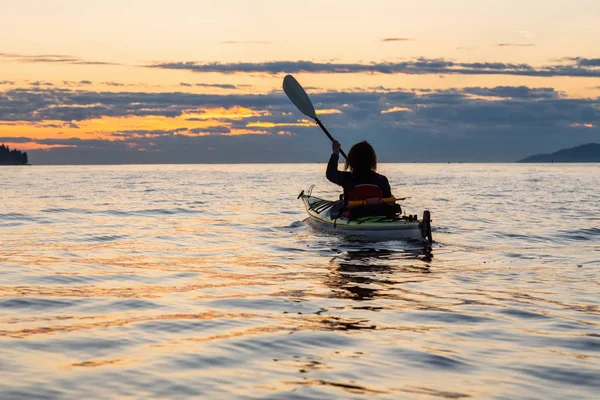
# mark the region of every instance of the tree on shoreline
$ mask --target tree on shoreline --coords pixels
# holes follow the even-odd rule
[[[26,152],[22,152],[16,149],[11,149],[3,144],[0,147],[0,165],[24,165],[28,164],[28,157]]]

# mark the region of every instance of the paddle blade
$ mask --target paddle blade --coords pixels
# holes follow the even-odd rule
[[[313,105],[310,99],[302,87],[295,78],[291,75],[286,75],[283,81],[283,89],[287,96],[302,113],[311,118],[315,119],[317,116]]]

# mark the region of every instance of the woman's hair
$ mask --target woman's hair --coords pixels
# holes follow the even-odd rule
[[[363,141],[353,145],[348,154],[345,164],[345,170],[349,169],[353,174],[362,173],[375,172],[377,168],[377,156],[372,146],[367,141]]]

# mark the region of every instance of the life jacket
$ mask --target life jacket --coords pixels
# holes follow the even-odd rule
[[[383,195],[382,191],[378,185],[368,184],[360,184],[351,189],[348,195],[348,202],[352,201],[356,201],[367,202],[364,204],[378,204],[380,203],[379,199],[381,199]]]
[[[378,185],[368,184],[361,184],[356,186],[349,192],[347,206],[342,215],[350,219],[371,216],[391,216],[401,212],[400,205],[395,203],[396,200],[393,196],[388,198],[382,198],[383,194]]]

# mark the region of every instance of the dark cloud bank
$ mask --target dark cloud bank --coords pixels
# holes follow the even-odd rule
[[[412,60],[397,62],[363,63],[347,63],[300,61],[277,61],[254,63],[204,63],[192,61],[176,61],[158,62],[147,65],[139,65],[137,67],[188,71],[200,73],[222,73],[226,74],[243,73],[260,73],[271,74],[294,73],[320,73],[324,74],[357,73],[404,74],[431,74],[502,75],[545,77],[565,76],[574,77],[600,77],[600,58],[567,57],[560,59],[554,64],[537,67],[523,63],[518,64],[498,62],[458,62],[441,58],[427,58],[421,57]],[[69,55],[29,55],[0,52],[0,60],[19,63],[42,63],[84,65],[124,65],[118,63],[103,61],[92,61]],[[531,43],[498,43],[497,47],[531,47],[536,45]],[[382,43],[410,41],[414,39],[400,37],[381,38]],[[270,42],[250,41],[228,41],[220,43],[231,44],[267,44]]]
[[[381,162],[434,162],[438,161],[511,162],[534,153],[555,151],[561,148],[600,140],[600,99],[569,99],[550,88],[506,87],[472,87],[458,90],[427,91],[423,93],[408,91],[367,92],[328,92],[311,95],[317,109],[338,109],[343,113],[322,115],[322,120],[347,149],[354,142],[367,139],[376,147]],[[185,111],[201,108],[242,106],[259,111],[268,111],[271,115],[229,121],[232,129],[243,128],[269,132],[265,135],[228,136],[229,127],[189,130],[184,126],[170,130],[112,132],[117,141],[62,138],[35,141],[42,144],[76,146],[42,151],[30,151],[30,161],[37,164],[140,163],[325,162],[330,150],[328,141],[317,127],[282,126],[270,128],[246,128],[247,124],[261,122],[294,123],[303,117],[282,93],[262,95],[216,95],[181,93],[117,93],[49,88],[28,88],[0,91],[0,121],[7,123],[57,121],[77,126],[78,121],[105,116],[154,115],[169,117],[179,116]],[[3,137],[0,142],[26,142],[34,139]],[[180,133],[207,135],[203,136],[184,136]]]
[[[278,61],[254,63],[203,63],[191,61],[186,62],[178,61],[159,62],[148,65],[138,65],[138,67],[220,73],[265,73],[269,74],[292,73],[370,73],[393,74],[454,74],[477,75],[507,75],[549,77],[558,76],[585,77],[600,77],[600,58],[566,57],[558,60],[556,64],[538,67],[523,63],[519,64],[496,62],[457,62],[441,58],[427,58],[421,57],[412,60],[397,62],[363,63],[327,63],[308,61]],[[47,54],[32,55],[0,52],[0,60],[21,63],[42,63],[88,65],[124,65],[114,62],[86,60],[76,56]],[[533,47],[534,43],[497,43],[497,47]],[[410,41],[414,39],[402,37],[381,38],[382,43]],[[271,42],[255,41],[225,41],[221,44],[268,44]]]
[[[310,61],[279,61],[256,63],[209,63],[187,62],[166,62],[147,65],[148,68],[152,68],[190,71],[200,73],[262,73],[271,74],[294,73],[321,73],[325,74],[356,73],[405,74],[451,74],[474,75],[505,75],[543,77],[568,76],[573,77],[600,77],[600,59],[590,59],[577,57],[561,59],[559,64],[536,67],[526,64],[517,64],[497,62],[477,62],[469,63],[452,61],[444,59],[437,59],[419,58],[414,60],[399,62],[389,62],[362,64],[358,63],[322,63]],[[529,44],[521,45],[504,43],[497,46],[530,46]],[[391,38],[388,40],[400,40]]]

